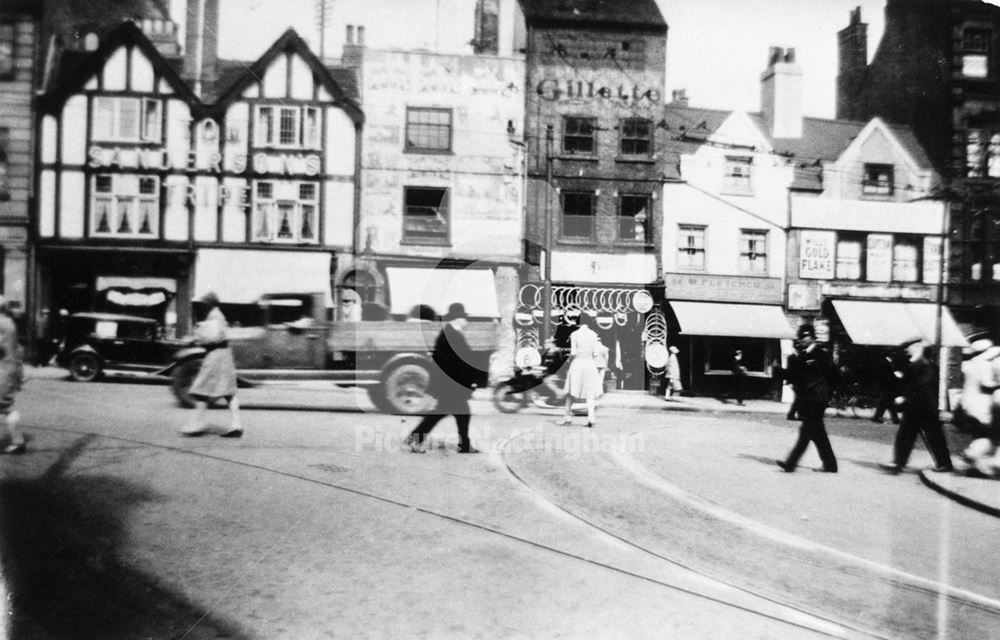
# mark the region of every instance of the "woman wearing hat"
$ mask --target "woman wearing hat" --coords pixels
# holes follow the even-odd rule
[[[182,430],[182,435],[195,436],[205,433],[205,413],[210,402],[220,398],[225,398],[231,414],[231,423],[229,429],[221,434],[222,437],[238,438],[242,436],[238,399],[236,397],[236,369],[232,353],[228,346],[227,337],[228,324],[225,317],[219,308],[220,300],[214,292],[208,292],[199,301],[206,313],[205,319],[197,325],[195,332],[196,341],[206,349],[206,355],[190,390],[190,395],[195,398],[196,407],[193,422]]]

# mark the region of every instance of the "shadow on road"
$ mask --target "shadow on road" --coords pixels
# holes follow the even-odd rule
[[[5,583],[10,598],[9,637],[13,640],[27,639],[114,638],[123,640],[157,638],[243,638],[247,635],[230,624],[214,617],[157,582],[156,578],[125,564],[121,556],[127,512],[138,503],[160,499],[143,487],[105,476],[65,476],[65,472],[94,437],[86,435],[65,451],[44,476],[34,480],[7,480],[0,482],[0,555]]]

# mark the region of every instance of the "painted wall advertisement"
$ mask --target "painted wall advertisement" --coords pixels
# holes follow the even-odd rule
[[[893,237],[889,234],[869,234],[867,240],[867,281],[889,282],[892,278],[892,259]]]
[[[802,231],[799,265],[799,277],[814,279],[833,279],[835,275],[835,265],[834,260],[836,241],[836,233],[831,231]]]

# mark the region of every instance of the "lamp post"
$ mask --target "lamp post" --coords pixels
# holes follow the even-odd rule
[[[546,156],[547,170],[545,191],[546,195],[543,238],[544,261],[543,268],[543,290],[542,297],[543,313],[541,337],[543,347],[550,336],[551,327],[552,301],[551,267],[552,257],[552,198],[553,160],[552,156],[553,136],[553,125],[549,124],[546,129]]]
[[[938,357],[936,382],[938,391],[937,404],[939,411],[944,408],[947,400],[946,391],[941,381],[946,380],[947,363],[943,354],[943,320],[946,280],[948,275],[947,242],[950,226],[950,214],[951,204],[950,191],[946,191],[943,205],[941,230],[940,235],[939,278],[936,291],[935,338],[935,349]]]

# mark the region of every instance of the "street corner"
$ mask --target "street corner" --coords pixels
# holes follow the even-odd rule
[[[1000,518],[1000,481],[980,475],[972,468],[966,465],[957,466],[955,472],[947,473],[937,472],[927,469],[921,471],[919,475],[922,482],[928,487],[948,498],[962,505],[988,515]]]

